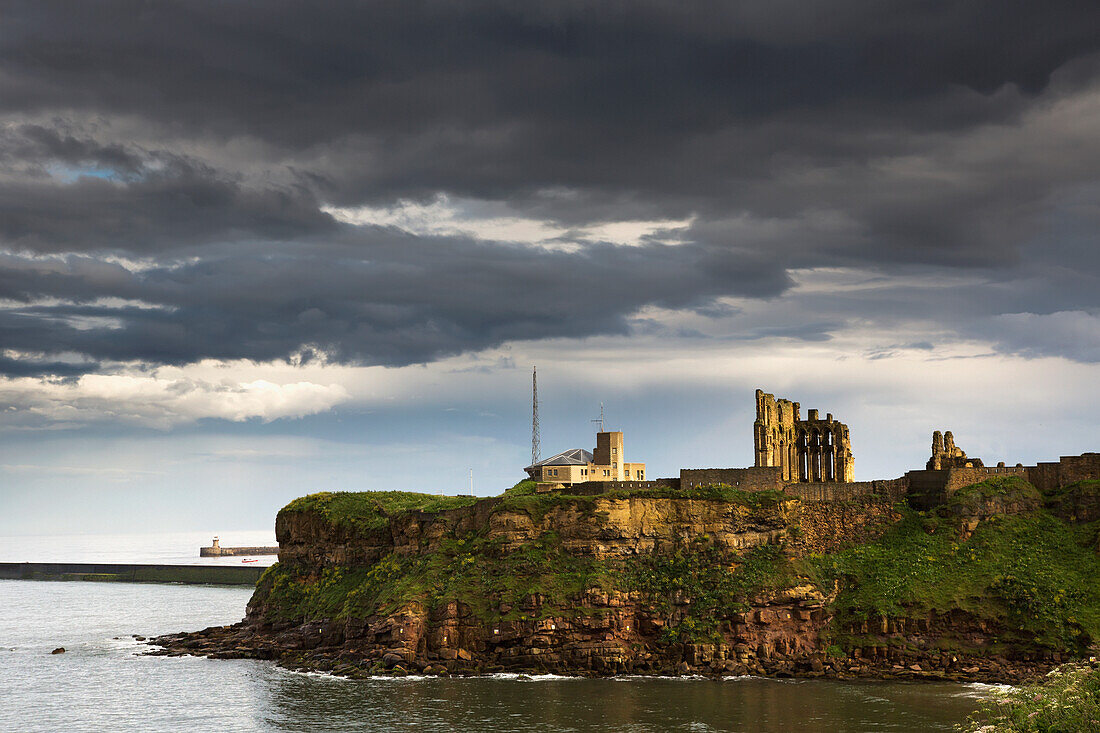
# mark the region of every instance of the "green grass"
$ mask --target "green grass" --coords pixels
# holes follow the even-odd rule
[[[416,511],[432,513],[469,506],[479,501],[476,497],[448,497],[421,493],[394,491],[373,491],[369,492],[320,492],[296,499],[283,508],[281,512],[312,512],[320,515],[335,525],[357,530],[375,530],[385,528],[393,517]]]
[[[1020,505],[1038,508],[1043,505],[1043,497],[1035,487],[1024,479],[1014,476],[994,476],[982,482],[961,488],[949,496],[947,500],[937,511],[940,515],[972,516],[983,513],[988,513],[991,500],[998,498]]]
[[[1048,496],[1052,498],[1069,495],[1096,496],[1100,494],[1100,480],[1083,480],[1051,491]]]
[[[1100,480],[1085,480],[1056,490],[1046,495],[1046,504],[1049,509],[1056,514],[1067,518],[1075,514],[1095,518],[1100,518]]]
[[[980,710],[962,730],[974,733],[1087,733],[1100,730],[1100,669],[1090,664],[1067,664],[1055,670],[1040,684],[1014,688],[998,694],[983,704]]]
[[[537,482],[532,479],[525,479],[518,482],[512,487],[504,491],[504,496],[522,496],[534,494],[537,490]]]
[[[392,518],[415,511],[433,513],[470,506],[484,499],[476,497],[447,497],[431,494],[395,491],[371,491],[367,492],[321,492],[295,499],[283,508],[282,512],[314,512],[337,526],[356,531],[368,532],[384,529]],[[723,501],[762,511],[770,510],[792,500],[778,491],[746,492],[726,486],[701,487],[682,491],[668,488],[620,490],[598,495],[572,495],[566,491],[536,492],[536,481],[527,479],[504,491],[493,511],[521,511],[539,521],[549,512],[559,507],[573,506],[583,514],[592,515],[599,499],[625,499],[634,497]]]
[[[822,588],[836,578],[842,582],[842,591],[834,604],[843,622],[880,617],[919,617],[961,609],[982,618],[995,620],[1020,639],[1056,647],[1079,648],[1091,639],[1100,639],[1100,563],[1094,550],[1080,542],[1089,535],[1086,529],[1072,527],[1045,512],[993,517],[981,523],[970,538],[959,542],[955,524],[938,517],[907,511],[903,519],[875,542],[855,547],[833,555],[802,560],[799,567]]]

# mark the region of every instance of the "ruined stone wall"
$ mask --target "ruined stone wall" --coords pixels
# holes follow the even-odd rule
[[[1080,481],[1094,479],[1100,479],[1100,453],[1085,453],[1079,456],[1062,456],[1057,463],[1042,463],[1026,468],[1029,481],[1041,491],[1049,492]]]
[[[849,501],[862,497],[875,496],[882,497],[891,502],[903,501],[908,493],[909,481],[904,476],[897,479],[842,483],[831,482],[815,483],[798,483],[785,486],[782,491],[787,495],[811,502],[834,501]]]
[[[760,467],[778,467],[783,482],[852,482],[854,478],[854,459],[852,454],[848,426],[835,420],[831,413],[821,420],[817,409],[809,410],[806,420],[800,419],[800,404],[775,397],[758,389],[756,393],[756,419],[754,423],[755,466]]]
[[[583,496],[594,496],[618,490],[640,490],[666,488],[671,489],[680,489],[680,478],[659,478],[654,480],[642,481],[593,481],[574,484],[564,489],[562,493]]]
[[[1028,470],[1024,467],[946,467],[941,469],[911,471],[906,473],[904,477],[908,485],[908,502],[916,509],[925,510],[944,502],[949,495],[964,487],[984,481],[992,476],[1018,476],[1028,481]]]
[[[969,467],[957,468],[953,467],[947,469],[947,479],[944,488],[945,495],[949,495],[960,489],[986,480],[991,474],[988,469],[981,467]]]
[[[756,419],[754,423],[754,439],[755,467],[777,467],[781,469],[781,480],[786,482],[799,480],[799,467],[796,449],[796,423],[800,421],[799,404],[785,399],[776,399],[773,395],[757,389],[755,393],[756,405]]]
[[[782,490],[785,484],[781,468],[774,466],[766,467],[734,468],[680,469],[680,487],[684,489],[715,485],[725,485],[747,491]]]
[[[965,452],[955,444],[953,435],[951,431],[941,432],[937,430],[933,434],[931,456],[926,465],[927,470],[940,470],[954,467],[961,468],[978,468],[983,467],[983,460],[976,458],[968,458]]]

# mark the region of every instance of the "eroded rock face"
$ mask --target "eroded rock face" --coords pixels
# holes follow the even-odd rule
[[[502,671],[573,674],[668,674],[917,677],[1013,681],[1044,669],[1042,662],[1021,663],[945,655],[935,644],[942,636],[982,637],[969,618],[932,619],[906,627],[893,622],[842,631],[868,640],[842,656],[829,641],[836,632],[830,605],[837,591],[803,582],[747,600],[741,610],[726,609],[694,643],[680,643],[682,624],[691,617],[693,599],[679,595],[657,608],[642,593],[587,589],[578,596],[556,603],[536,593],[512,602],[494,600],[477,614],[461,602],[412,602],[370,617],[273,622],[263,590],[250,600],[245,621],[235,625],[156,639],[163,653],[275,659],[292,668],[320,669],[350,676],[420,672],[443,675]],[[444,540],[473,533],[499,543],[506,553],[552,532],[567,554],[611,561],[687,547],[698,541],[733,561],[756,546],[781,544],[787,554],[824,553],[873,540],[900,517],[888,499],[875,497],[843,502],[804,502],[794,499],[745,504],[714,500],[642,497],[595,497],[590,501],[557,503],[541,513],[504,506],[498,498],[451,511],[403,514],[381,529],[352,531],[311,512],[281,512],[277,524],[281,565],[302,577],[315,577],[331,566],[369,567],[388,554],[411,555],[439,550]]]
[[[689,539],[707,536],[722,550],[741,551],[765,544],[776,544],[787,537],[789,523],[797,516],[801,502],[793,499],[779,502],[771,509],[761,510],[722,501],[630,497],[625,499],[598,498],[590,505],[564,504],[536,517],[524,511],[500,508],[499,501],[487,500],[473,506],[431,514],[415,512],[395,518],[388,527],[374,531],[354,531],[329,523],[313,512],[281,512],[276,523],[280,563],[314,573],[327,566],[368,566],[392,552],[409,555],[437,550],[445,537],[486,530],[488,540],[503,540],[505,548],[515,548],[551,531],[560,536],[565,550],[571,554],[602,558],[646,553],[682,544]]]
[[[858,677],[1017,682],[1036,678],[1064,659],[1057,653],[1011,656],[984,654],[968,656],[941,648],[940,639],[951,638],[979,648],[1001,630],[961,612],[915,620],[876,619],[843,630],[865,641],[840,654],[822,640],[832,618],[828,610],[829,597],[811,585],[789,588],[762,599],[720,624],[716,640],[700,643],[667,643],[661,635],[675,619],[654,613],[634,594],[606,593],[593,589],[578,599],[576,606],[558,615],[534,595],[522,605],[532,616],[521,620],[479,621],[464,604],[453,602],[430,611],[414,604],[386,616],[272,625],[254,621],[154,639],[161,655],[200,654],[218,658],[271,658],[290,668],[327,671],[351,677],[417,672],[438,675],[508,672],[586,675],[643,674],[759,675],[813,677]]]
[[[515,606],[502,602],[486,617],[453,600],[430,610],[415,602],[385,616],[316,622],[302,625],[272,624],[262,592],[249,603],[247,621],[233,632],[235,648],[243,654],[317,655],[354,658],[359,669],[505,670],[568,673],[675,673],[684,669],[715,674],[813,673],[825,669],[820,634],[830,619],[826,606],[830,594],[807,583],[752,601],[745,611],[722,617],[706,643],[671,643],[670,631],[690,616],[692,598],[679,598],[662,613],[651,607],[640,593],[606,592],[596,587],[556,606],[534,593]],[[282,511],[277,522],[281,565],[310,578],[331,566],[368,567],[389,554],[410,555],[437,551],[444,540],[472,532],[499,544],[507,553],[552,532],[567,554],[605,561],[663,552],[701,541],[730,559],[761,545],[786,545],[794,552],[824,552],[877,535],[898,517],[887,499],[808,504],[795,499],[740,503],[715,500],[644,497],[595,497],[588,501],[555,503],[542,513],[505,506],[500,500],[483,501],[468,507],[435,513],[411,513],[394,518],[385,529],[352,531],[311,512]],[[827,532],[828,525],[845,527],[842,532]]]

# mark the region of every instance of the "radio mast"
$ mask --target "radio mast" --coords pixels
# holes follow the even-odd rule
[[[596,419],[590,421],[594,423],[598,426],[598,432],[604,432],[605,425],[604,410],[604,405],[602,401],[600,404],[600,417]]]
[[[539,406],[537,386],[537,368],[533,366],[532,377],[532,434],[531,457],[532,466],[540,460],[540,438],[539,415]]]

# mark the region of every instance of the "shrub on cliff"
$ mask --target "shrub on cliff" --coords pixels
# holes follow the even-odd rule
[[[1041,684],[1019,687],[996,695],[982,706],[981,710],[961,730],[971,733],[1082,733],[1100,730],[1100,671],[1095,664],[1067,664],[1051,672]]]

